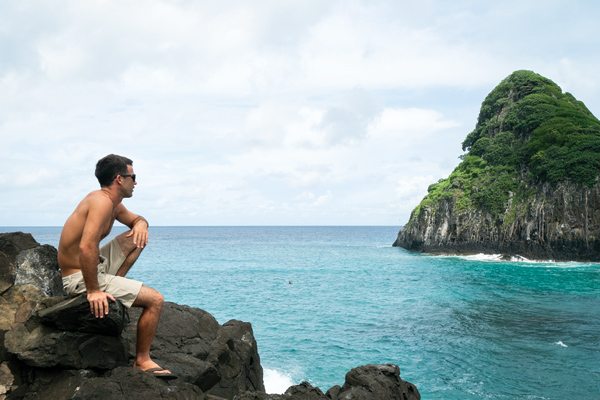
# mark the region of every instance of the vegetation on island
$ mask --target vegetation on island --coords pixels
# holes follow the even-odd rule
[[[429,187],[428,194],[413,212],[411,220],[425,207],[430,209],[444,199],[453,199],[454,211],[459,213],[476,208],[486,211],[500,223],[508,222],[516,212],[510,208],[522,204],[535,194],[534,188],[542,184],[556,185],[562,182],[591,187],[598,181],[600,170],[600,122],[581,101],[576,100],[570,93],[563,93],[560,87],[550,80],[532,71],[516,71],[506,78],[487,96],[482,105],[475,129],[468,134],[462,145],[465,152],[460,163],[447,179],[442,179]]]

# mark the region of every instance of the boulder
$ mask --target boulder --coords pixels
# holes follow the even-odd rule
[[[29,249],[40,246],[40,244],[34,239],[32,235],[28,233],[18,232],[12,232],[8,233],[0,233],[0,251],[6,254],[10,259],[14,260],[21,251]]]
[[[246,392],[234,397],[235,400],[332,400],[324,394],[319,388],[313,386],[307,382],[303,382],[299,384],[289,387],[284,394],[268,394],[261,392]]]
[[[11,260],[5,253],[0,251],[0,295],[13,286],[15,278],[16,272],[14,264]]]
[[[25,285],[30,284],[38,287],[47,296],[55,296],[64,295],[61,276],[57,260],[57,251],[54,247],[47,245],[41,245],[29,234],[18,232],[0,234],[0,295],[14,285]]]
[[[113,336],[119,336],[129,321],[129,315],[126,309],[120,301],[109,301],[109,311],[107,315],[102,318],[97,318],[91,313],[89,303],[86,294],[82,294],[75,297],[69,297],[50,307],[43,309],[38,312],[41,322],[58,330],[71,331],[86,333],[92,333]]]
[[[246,322],[231,320],[223,325],[218,331],[217,337],[212,344],[208,359],[220,372],[221,380],[209,393],[232,399],[235,394],[245,391],[257,391],[264,392],[263,373],[251,324]]]
[[[63,288],[61,275],[57,261],[57,250],[53,247],[49,245],[44,245],[33,248],[24,250],[19,253],[16,258],[16,274],[14,284],[19,285],[32,284],[38,287],[48,296],[59,296],[65,294]]]
[[[355,368],[348,372],[345,378],[345,382],[338,395],[331,400],[370,400],[374,399],[383,400],[420,400],[420,395],[416,387],[410,383],[405,381],[400,378],[400,370],[398,366],[390,364],[382,365],[367,365]]]

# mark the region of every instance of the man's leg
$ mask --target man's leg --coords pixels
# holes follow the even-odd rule
[[[161,313],[164,301],[163,295],[154,289],[144,286],[143,285],[133,305],[135,307],[142,307],[143,310],[138,322],[137,329],[136,357],[135,362],[135,366],[143,370],[159,367],[150,357],[150,350],[152,342],[155,336]],[[165,371],[165,373],[170,373],[170,371]]]
[[[125,259],[119,268],[115,275],[124,277],[138,258],[143,250],[143,248],[138,248],[133,242],[133,237],[127,237],[129,231],[124,233],[117,236],[116,239],[125,257]]]

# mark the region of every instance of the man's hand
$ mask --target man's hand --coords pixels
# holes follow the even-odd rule
[[[87,299],[90,305],[91,313],[95,315],[96,318],[102,318],[109,313],[109,308],[108,299],[111,299],[112,301],[116,301],[114,297],[110,294],[102,291],[93,291],[87,293]]]
[[[125,236],[129,238],[133,236],[133,243],[139,248],[144,248],[148,241],[148,225],[144,218],[135,223],[132,228],[130,232]]]

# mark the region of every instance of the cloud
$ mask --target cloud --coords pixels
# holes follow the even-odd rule
[[[479,105],[492,88],[515,69],[533,69],[558,82],[596,112],[600,106],[597,73],[598,56],[588,50],[598,44],[597,7],[581,2],[551,1],[542,9],[530,2],[489,3],[427,1],[416,4],[393,1],[207,2],[154,0],[94,1],[0,2],[0,183],[3,187],[0,208],[14,211],[0,216],[0,224],[59,225],[82,195],[98,186],[92,173],[96,160],[110,152],[132,157],[140,183],[128,205],[151,218],[154,224],[253,224],[402,223],[426,191],[428,185],[447,175],[458,162],[461,141],[474,126]]]

